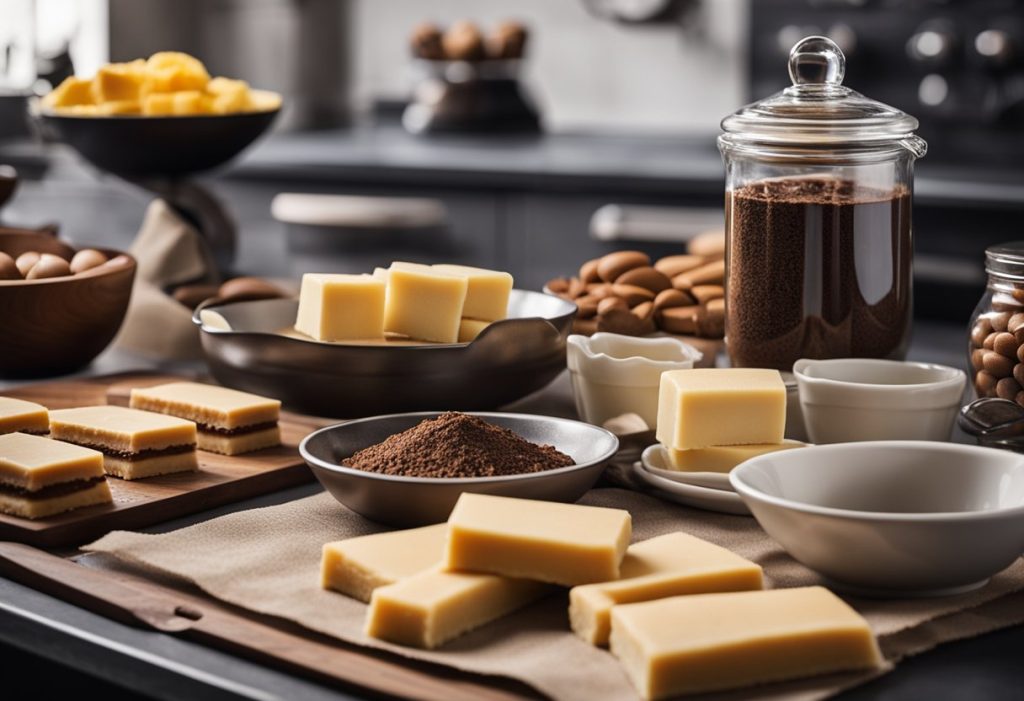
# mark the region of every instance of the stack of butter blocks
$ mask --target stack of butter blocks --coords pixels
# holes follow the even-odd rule
[[[425,265],[395,261],[389,269],[377,268],[372,275],[305,274],[303,278],[296,327],[299,331],[319,341],[382,340],[389,334],[419,341],[447,344],[472,341],[490,323],[506,317],[513,279],[508,273],[454,265]]]
[[[684,471],[707,471],[728,472],[737,465],[760,454],[801,447],[803,443],[784,440],[786,413],[786,388],[778,371],[767,369],[718,369],[709,368],[665,372],[661,375],[656,437],[666,450],[673,469]]]
[[[543,597],[558,586],[569,587],[569,622],[574,634],[593,645],[609,645],[643,698],[655,699],[879,665],[882,660],[873,634],[862,617],[827,590],[817,586],[764,592],[762,568],[733,552],[685,533],[667,533],[629,546],[632,530],[630,514],[624,510],[463,493],[446,524],[348,539],[323,546],[321,585],[368,603],[365,634],[401,645],[432,649]]]

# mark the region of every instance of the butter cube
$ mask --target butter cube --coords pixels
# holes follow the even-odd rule
[[[249,108],[250,94],[248,83],[241,80],[235,80],[221,77],[211,79],[205,88],[210,97],[210,105],[213,113],[224,114],[244,111]]]
[[[883,661],[875,638],[866,621],[846,603],[821,586],[772,590],[683,596],[613,607],[610,642],[612,652],[623,663],[625,670],[642,698],[656,700],[680,695],[725,690],[840,671],[873,669]]]
[[[419,340],[441,343],[457,343],[462,311],[468,288],[467,278],[434,270],[428,266],[397,262],[389,268],[384,323],[385,330]]]
[[[149,93],[143,98],[142,105],[142,113],[151,116],[160,116],[173,115],[175,108],[175,93]]]
[[[118,100],[116,101],[111,101],[96,105],[97,113],[103,115],[132,115],[141,113],[141,102],[134,100]]]
[[[462,317],[486,321],[493,321],[506,318],[510,294],[513,286],[513,278],[509,273],[459,265],[441,264],[432,266],[434,270],[467,277],[468,283],[467,293],[462,313]]]
[[[543,596],[549,589],[538,582],[486,574],[444,572],[436,569],[415,575],[397,583],[375,589],[372,595],[365,625],[367,635],[399,644],[430,649],[503,616]]]
[[[379,587],[389,585],[438,566],[442,559],[447,529],[446,523],[420,528],[380,533],[327,543],[323,546],[321,566],[321,587],[331,589],[368,603],[372,592]]]
[[[202,114],[209,113],[208,98],[205,94],[199,91],[193,90],[173,93],[173,104],[174,114],[182,116]]]
[[[786,413],[786,388],[778,370],[741,368],[727,369],[671,370],[662,374],[660,382],[656,437],[667,449],[684,450],[714,446],[777,443],[783,442]]]
[[[463,318],[460,322],[458,337],[458,342],[463,343],[467,343],[473,341],[485,328],[489,326],[491,322],[472,319]]]
[[[96,103],[118,101],[130,101],[139,102],[141,95],[141,89],[146,77],[146,65],[144,61],[138,60],[130,63],[114,63],[103,66],[97,71],[93,84],[93,92]]]
[[[761,444],[726,446],[717,446],[687,450],[665,449],[668,455],[670,468],[677,471],[690,472],[696,471],[728,473],[738,465],[752,458],[767,453],[806,447],[805,443],[788,439],[781,443],[775,444]]]
[[[605,646],[608,642],[612,607],[619,604],[647,601],[678,595],[762,589],[763,585],[762,568],[754,563],[726,549],[682,532],[675,532],[652,538],[629,546],[622,562],[620,580],[576,586],[570,590],[569,616],[572,629],[579,637],[592,644]]]
[[[524,578],[570,586],[619,578],[620,566],[631,536],[631,517],[625,510],[475,494],[463,493],[449,517],[444,568],[449,571],[469,571]]]
[[[44,98],[45,107],[58,108],[79,105],[91,105],[96,101],[93,92],[93,81],[71,76],[62,81],[59,86]]]
[[[305,274],[302,281],[297,318],[295,326],[297,330],[317,340],[324,341],[375,339],[384,338],[383,320],[386,284],[367,275],[323,274]]]
[[[210,81],[210,77],[204,65],[196,58],[184,53],[167,51],[155,53],[145,62],[147,79],[143,88],[144,92],[173,92],[193,90],[203,90]]]
[[[276,110],[280,109],[282,102],[281,94],[265,90],[250,90],[247,111],[259,112]]]

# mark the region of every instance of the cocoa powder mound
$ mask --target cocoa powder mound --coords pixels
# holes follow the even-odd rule
[[[367,471],[397,476],[449,478],[503,476],[538,472],[576,464],[569,456],[548,445],[538,445],[524,439],[512,431],[490,424],[477,417],[457,412],[446,412],[433,419],[427,419],[405,431],[391,436],[380,443],[366,448],[343,460],[341,465]]]

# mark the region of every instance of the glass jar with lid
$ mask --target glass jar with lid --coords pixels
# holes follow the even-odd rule
[[[914,134],[918,120],[897,109],[872,100],[842,85],[846,61],[839,47],[826,37],[807,37],[796,44],[789,55],[790,88],[746,107],[724,119],[718,143],[726,169],[726,342],[732,365],[789,370],[798,358],[870,357],[902,358],[906,352],[912,315],[912,255],[911,204],[914,161],[926,153],[926,143]]]
[[[986,289],[971,318],[969,330],[968,351],[972,382],[978,397],[997,397],[1015,401],[1024,407],[1024,313],[1024,240],[990,247],[986,251],[986,271],[988,278]]]

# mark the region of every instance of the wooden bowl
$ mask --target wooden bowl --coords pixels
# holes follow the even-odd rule
[[[33,280],[0,280],[0,377],[36,377],[67,373],[87,365],[111,342],[121,325],[128,307],[136,266],[134,258],[117,250],[99,249],[110,258],[105,264],[72,276]],[[0,232],[0,250],[14,257],[28,251],[51,253],[70,259],[75,250],[46,233]]]

